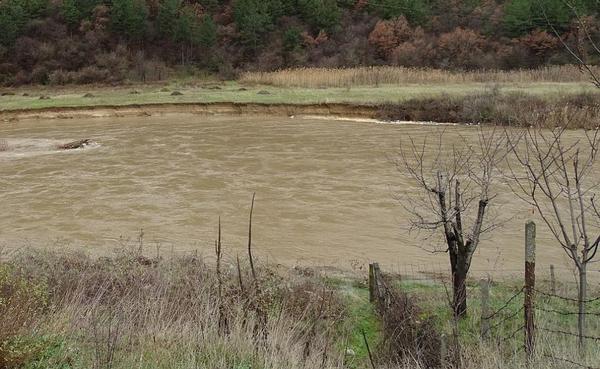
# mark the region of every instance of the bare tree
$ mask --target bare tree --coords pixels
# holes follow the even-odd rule
[[[600,130],[587,131],[583,134],[568,131],[568,125],[563,122],[553,122],[559,123],[556,128],[531,127],[526,129],[519,135],[507,135],[510,150],[520,165],[517,169],[507,159],[513,190],[519,197],[535,208],[560,246],[573,263],[578,273],[579,284],[578,297],[578,328],[580,348],[583,348],[585,329],[585,308],[587,296],[587,267],[596,257],[600,241],[600,205],[596,197],[596,192],[600,181],[598,177],[598,151],[600,147]]]
[[[526,176],[519,179],[514,170],[510,172],[516,180],[519,192],[531,204],[536,208],[558,242],[574,265],[578,273],[578,324],[579,346],[583,353],[584,344],[587,290],[587,266],[595,260],[600,242],[600,206],[596,197],[597,189],[600,182],[598,178],[597,158],[600,147],[600,124],[593,130],[584,132],[586,137],[570,142],[566,139],[569,122],[578,117],[570,116],[551,123],[558,127],[544,132],[543,127],[530,128],[516,140],[510,139],[511,150],[525,169]],[[594,54],[600,57],[600,48],[589,27],[587,18],[581,15],[571,1],[563,0],[573,14],[576,25],[577,47],[573,47],[568,44],[552,23],[542,6],[543,13],[547,23],[564,48],[583,72],[588,74],[591,82],[596,88],[600,88],[600,78],[593,67],[589,64],[586,43]],[[525,147],[519,149],[519,143]]]
[[[562,2],[569,8],[573,15],[576,27],[575,35],[577,40],[577,47],[570,46],[564,39],[553,23],[550,21],[545,8],[542,4],[538,4],[541,8],[544,17],[548,25],[560,42],[565,50],[569,53],[582,72],[584,72],[588,74],[592,83],[596,88],[600,88],[600,78],[589,63],[588,60],[589,59],[585,44],[587,43],[592,50],[596,55],[600,56],[600,47],[593,37],[588,24],[588,19],[580,14],[572,2],[565,0]]]
[[[401,145],[400,155],[396,162],[398,171],[413,180],[418,187],[418,196],[412,196],[405,193],[399,194],[398,199],[403,207],[411,214],[411,230],[417,230],[444,237],[445,250],[434,250],[448,253],[452,276],[453,288],[453,311],[456,316],[463,317],[467,315],[467,294],[466,283],[473,256],[480,242],[481,235],[493,227],[485,218],[492,199],[491,186],[496,174],[496,166],[506,155],[506,146],[502,135],[496,134],[495,130],[486,130],[478,128],[477,139],[460,137],[458,143],[453,143],[445,130],[440,133],[437,142],[433,147],[429,147],[426,138],[420,146],[410,136],[407,145]]]

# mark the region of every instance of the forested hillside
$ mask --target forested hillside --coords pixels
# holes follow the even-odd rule
[[[117,82],[127,79],[149,81],[167,78],[174,69],[205,70],[230,78],[243,70],[269,70],[297,66],[325,66],[334,67],[383,64],[454,69],[458,70],[531,68],[547,64],[560,64],[572,61],[557,35],[586,58],[591,46],[587,34],[593,39],[600,33],[600,0],[572,0],[570,5],[562,0],[0,0],[0,85]]]

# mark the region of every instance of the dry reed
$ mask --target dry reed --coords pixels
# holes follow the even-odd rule
[[[408,84],[448,84],[477,83],[528,83],[559,82],[589,82],[589,75],[572,65],[550,66],[537,69],[506,71],[495,70],[459,72],[435,69],[383,66],[348,68],[309,68],[287,69],[271,72],[244,72],[238,80],[243,83],[252,84],[270,85],[282,87],[293,87],[316,88],[330,87],[345,88],[357,86],[370,86]],[[600,67],[595,67],[596,72],[600,72]]]

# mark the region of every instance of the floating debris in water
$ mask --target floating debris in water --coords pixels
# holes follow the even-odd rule
[[[68,142],[62,141],[55,139],[40,139],[18,138],[0,139],[0,156],[2,159],[11,158],[20,158],[32,156],[57,153],[78,152],[92,148],[100,147],[98,143],[90,139],[85,139]]]
[[[75,141],[64,144],[59,145],[57,149],[64,150],[71,150],[76,149],[83,148],[91,144],[91,141],[88,139],[84,139],[76,141]]]

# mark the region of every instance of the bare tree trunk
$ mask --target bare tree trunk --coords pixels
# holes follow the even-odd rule
[[[466,287],[467,273],[461,268],[457,268],[459,269],[453,272],[453,307],[454,313],[456,317],[465,317],[467,314],[467,291]]]
[[[579,337],[578,342],[580,351],[583,354],[585,350],[585,342],[584,338],[585,332],[585,308],[587,296],[587,263],[582,263],[579,269],[579,280],[578,303],[578,331]]]
[[[452,309],[456,318],[461,318],[466,317],[468,309],[467,308],[467,293],[466,284],[469,266],[467,256],[460,253],[465,251],[464,248],[459,248],[455,235],[451,233],[452,234],[447,235],[447,240],[449,248],[451,270],[452,276],[453,290]]]

